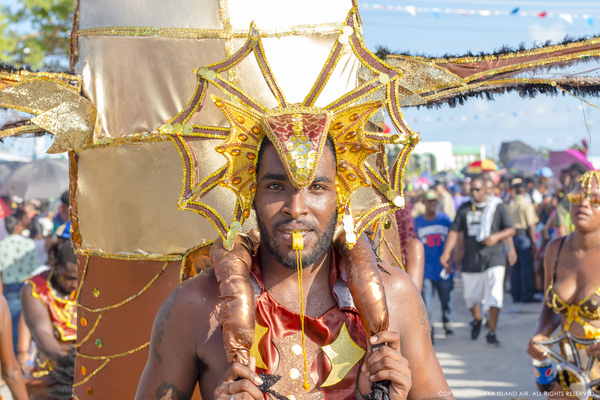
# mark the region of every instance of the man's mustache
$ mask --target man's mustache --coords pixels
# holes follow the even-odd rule
[[[282,221],[278,223],[274,226],[274,229],[278,229],[282,227],[284,227],[288,225],[292,225],[296,226],[301,225],[310,229],[314,231],[318,231],[318,228],[313,224],[309,222],[298,220],[289,219],[289,220]]]

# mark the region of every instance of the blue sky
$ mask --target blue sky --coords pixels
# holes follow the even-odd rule
[[[586,1],[490,1],[482,0],[461,2],[433,0],[405,1],[390,0],[358,1],[364,28],[366,45],[373,50],[379,45],[384,45],[392,50],[436,56],[447,54],[463,54],[469,51],[478,52],[491,52],[503,45],[516,47],[523,42],[527,48],[547,40],[560,41],[567,35],[574,37],[600,34],[600,2]],[[572,97],[551,97],[541,96],[532,100],[525,100],[514,94],[497,96],[495,101],[471,100],[463,106],[452,108],[445,106],[439,109],[405,109],[404,114],[411,129],[421,132],[422,140],[435,141],[448,140],[456,144],[485,144],[488,155],[497,155],[502,141],[522,140],[535,147],[547,147],[554,150],[563,149],[584,138],[589,138],[588,129],[591,134],[590,155],[600,156],[600,110],[584,104]],[[536,16],[506,15],[484,17],[467,13],[465,16],[452,13],[460,9],[508,13],[518,7],[520,13],[529,12]],[[394,10],[398,6],[412,6],[430,9],[424,13],[416,11],[414,16],[408,12]],[[600,98],[594,97],[585,99],[600,106]],[[375,9],[373,5],[385,5],[393,9]],[[544,11],[548,14],[544,19],[536,15]],[[566,14],[572,16],[572,23],[568,23]],[[437,17],[433,11],[439,8]]]
[[[567,35],[574,37],[600,34],[600,1],[576,1],[528,0],[524,1],[478,0],[453,1],[435,0],[402,1],[396,0],[358,0],[359,8],[363,22],[365,42],[373,51],[379,44],[394,50],[436,56],[447,54],[463,54],[467,52],[490,52],[503,45],[516,46],[523,42],[528,47],[547,40],[560,41]],[[554,150],[563,149],[591,135],[590,155],[600,156],[600,111],[569,96],[549,97],[541,96],[532,100],[525,100],[514,94],[497,96],[495,101],[469,100],[466,105],[454,108],[444,106],[439,109],[405,109],[404,114],[412,130],[420,132],[424,141],[451,141],[455,144],[485,144],[489,155],[497,155],[501,142],[520,139],[535,147],[547,147]],[[34,145],[28,141],[17,146],[30,155]],[[520,13],[530,13],[534,16],[504,15],[518,7]],[[600,98],[588,98],[589,102],[600,105]],[[0,4],[13,4],[14,0],[0,0]],[[544,11],[548,14],[544,19],[536,15]],[[568,23],[566,15],[571,15],[572,23]],[[0,145],[0,151],[8,145]],[[459,10],[465,10],[464,16]]]

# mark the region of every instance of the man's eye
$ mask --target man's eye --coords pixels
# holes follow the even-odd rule
[[[311,189],[314,190],[323,190],[326,188],[322,185],[318,184],[313,184],[312,186],[311,184]]]
[[[267,187],[268,189],[277,190],[281,190],[283,189],[282,185],[275,183],[271,184],[270,183]]]

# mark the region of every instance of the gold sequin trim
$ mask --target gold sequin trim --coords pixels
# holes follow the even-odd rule
[[[484,77],[496,75],[532,67],[536,67],[579,59],[596,56],[600,54],[600,50],[594,50],[584,53],[572,54],[560,56],[549,57],[539,60],[531,61],[492,69],[488,71],[472,75],[465,79],[465,81],[471,81],[480,79]],[[545,51],[542,53],[550,53],[550,51]]]
[[[385,244],[389,251],[392,256],[398,265],[398,267],[404,270],[405,270],[405,267],[401,261],[396,255],[393,250],[391,246],[385,237],[383,237],[382,242]]]
[[[113,305],[92,309],[78,302],[78,306],[86,310],[94,313],[99,312],[110,310],[121,306],[133,300],[143,294],[162,274],[166,269],[169,262],[167,261],[163,266],[161,270],[137,293],[122,301]]]
[[[99,324],[101,317],[102,319],[103,314],[100,314],[96,320],[93,326],[86,336],[78,343],[76,343],[77,348],[78,347],[84,344],[90,338],[97,328]]]
[[[0,138],[3,138],[23,134],[43,131],[43,129],[34,124],[30,124],[3,130],[0,131]],[[18,107],[11,106],[10,108],[17,109]],[[16,110],[19,111],[21,110]]]
[[[70,90],[76,94],[80,93],[82,86],[82,79],[78,76],[65,73],[39,72],[32,72],[21,70],[17,72],[0,71],[0,82],[5,81],[11,82],[4,85],[0,83],[0,89],[1,89],[23,82],[37,80],[52,81]]]
[[[180,274],[180,283],[181,281],[182,283],[186,273],[186,264],[188,256],[194,252],[195,251],[203,247],[211,245],[215,241],[203,241],[203,243],[188,250],[186,252],[183,256],[182,261],[181,259]]]
[[[32,372],[32,376],[35,378],[40,378],[44,376],[49,375],[50,371],[46,370],[42,371],[36,371]]]
[[[86,383],[108,364],[111,360],[112,359],[107,359],[95,370],[87,376],[82,380],[73,384],[73,387],[76,387]]]
[[[172,254],[168,255],[158,254],[120,254],[108,253],[99,251],[83,249],[76,250],[76,254],[80,255],[89,256],[94,256],[111,259],[132,261],[140,261],[144,260],[157,261],[181,261],[183,256],[180,254]]]
[[[83,358],[95,360],[108,360],[125,356],[132,354],[149,346],[151,342],[148,342],[138,347],[128,351],[112,355],[93,356],[85,354],[78,352],[77,355]]]
[[[184,28],[154,27],[118,26],[112,26],[110,27],[102,27],[82,29],[77,31],[77,37],[88,36],[122,36],[145,37],[165,37],[181,39],[235,39],[248,38],[248,30],[208,29]],[[337,33],[343,28],[344,24],[341,21],[336,23],[308,24],[280,28],[258,29],[262,38],[279,38],[289,36],[325,35]]]
[[[214,218],[220,222],[224,228],[229,227],[225,221],[216,210],[205,204],[197,201],[185,200],[186,192],[193,190],[193,173],[194,169],[191,161],[193,158],[186,141],[183,138],[175,136],[170,136],[175,145],[180,155],[181,160],[183,164],[183,169],[182,188],[178,204],[179,210],[186,210],[195,212],[207,218],[207,219],[224,240],[227,238],[225,237],[227,229],[223,230],[219,226],[213,219]],[[188,208],[188,205],[198,205],[206,208],[206,210],[212,215],[207,215],[205,212],[191,208]],[[190,181],[190,187],[188,188],[185,183],[188,178]],[[187,167],[186,162],[186,157],[190,164],[190,168]],[[178,256],[180,257],[177,261],[181,260],[184,256]]]
[[[90,257],[91,256],[87,255],[82,274],[81,280],[77,289],[75,300],[78,305],[79,303],[79,299],[81,291],[87,272],[88,266],[90,261]],[[77,253],[83,250],[76,250],[76,254]]]
[[[92,145],[85,148],[86,150],[91,149],[101,148],[133,143],[158,142],[169,140],[169,136],[161,134],[157,132],[149,132],[147,133],[137,134],[121,137],[114,137],[98,139],[94,141]]]

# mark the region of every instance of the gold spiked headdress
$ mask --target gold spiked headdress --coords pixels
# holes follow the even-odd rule
[[[388,65],[366,49],[358,32],[358,16],[354,8],[350,13],[328,58],[311,90],[300,104],[289,104],[271,72],[258,30],[252,25],[247,41],[236,53],[224,61],[197,69],[198,84],[194,97],[183,111],[158,130],[170,136],[180,151],[185,167],[184,187],[179,208],[197,211],[209,219],[222,236],[226,248],[231,248],[237,232],[249,217],[256,187],[256,167],[258,152],[265,135],[272,142],[291,182],[296,188],[304,188],[311,184],[318,168],[327,136],[333,140],[338,161],[336,183],[339,217],[344,223],[347,243],[351,247],[370,223],[404,205],[402,194],[402,176],[409,154],[418,142],[418,136],[407,127],[400,112],[399,96],[409,91],[398,82],[404,72]],[[315,102],[325,87],[346,45],[368,69],[373,76],[349,92],[324,107],[316,107]],[[278,104],[277,108],[269,109],[246,94],[232,82],[221,77],[229,70],[237,65],[253,52],[265,81]],[[186,138],[225,138],[215,149],[227,159],[226,164],[200,182],[195,182],[193,176],[194,154]],[[187,121],[203,106],[209,83],[231,96],[231,102],[212,95],[212,99],[227,118],[230,128],[220,128],[190,125]],[[217,185],[229,188],[236,194],[237,200],[232,225],[228,226],[220,215],[199,200]],[[371,165],[367,159],[374,153],[383,154],[383,145],[401,142],[405,145],[389,176],[387,169]],[[382,106],[386,108],[399,135],[367,131],[367,123]],[[380,200],[357,216],[352,211],[352,194],[365,187],[375,189]],[[376,92],[381,99],[372,100]]]

